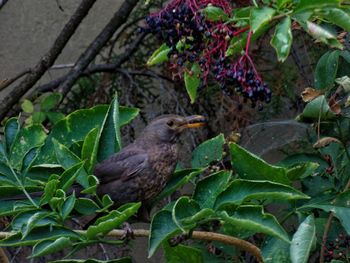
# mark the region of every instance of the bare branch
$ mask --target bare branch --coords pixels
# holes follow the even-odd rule
[[[15,76],[13,78],[1,80],[0,83],[0,91],[6,88],[12,84],[14,82],[27,74],[31,73],[31,69],[27,69],[23,70],[23,71],[19,73]]]
[[[9,0],[0,0],[0,11],[1,9],[8,1]]]
[[[56,39],[54,43],[48,52],[41,58],[37,64],[21,83],[10,92],[0,103],[0,120],[4,119],[9,110],[18,102],[19,98],[23,96],[44,74],[50,66],[52,66],[55,61],[81,22],[88,13],[91,8],[96,1],[97,0],[83,0]]]
[[[83,72],[106,44],[111,37],[112,37],[114,33],[121,25],[125,23],[129,15],[138,2],[138,0],[125,0],[122,4],[118,11],[117,11],[109,22],[101,32],[89,46],[85,51],[79,58],[74,67],[70,71],[66,79],[60,87],[60,91],[63,95],[63,98],[67,94],[75,82],[81,75]]]

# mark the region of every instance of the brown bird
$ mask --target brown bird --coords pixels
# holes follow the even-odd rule
[[[152,121],[135,141],[124,148],[119,152],[113,155],[95,166],[94,174],[99,178],[100,183],[97,189],[97,194],[101,196],[108,193],[117,206],[129,202],[134,202],[141,201],[144,205],[149,200],[153,198],[163,190],[167,182],[175,169],[178,158],[177,142],[180,135],[184,130],[203,126],[206,122],[204,117],[197,115],[186,117],[175,115],[163,115]]]

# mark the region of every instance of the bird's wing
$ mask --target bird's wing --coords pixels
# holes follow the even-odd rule
[[[144,150],[128,148],[129,149],[124,148],[122,151],[110,157],[96,166],[94,172],[94,173],[99,179],[101,184],[105,184],[111,181],[117,180],[126,181],[132,178],[136,175],[143,171],[149,165],[148,160],[148,155]]]

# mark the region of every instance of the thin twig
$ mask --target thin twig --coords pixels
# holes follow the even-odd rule
[[[0,91],[6,88],[12,84],[14,82],[27,74],[31,73],[31,69],[26,69],[22,71],[12,78],[3,80],[0,81]]]
[[[257,260],[259,262],[263,263],[263,258],[260,249],[251,243],[247,241],[237,238],[217,233],[212,232],[198,231],[193,231],[191,238],[193,239],[205,241],[215,241],[231,245],[241,250],[243,250],[253,255]],[[134,237],[148,237],[150,234],[150,230],[140,229],[133,229],[133,233]],[[115,229],[108,233],[105,237],[115,237],[119,238],[125,236],[125,230]],[[8,232],[0,232],[0,240],[14,235],[14,233]],[[74,230],[78,233],[84,235],[87,233],[83,230]]]
[[[32,70],[20,84],[14,88],[12,90],[0,103],[0,120],[3,120],[7,114],[24,94],[35,85],[36,82],[44,75],[48,68],[52,66],[59,55],[67,43],[89,11],[92,7],[96,0],[84,0],[78,7],[58,36],[49,51],[43,56]]]

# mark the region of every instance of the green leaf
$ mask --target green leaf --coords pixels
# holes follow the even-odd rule
[[[197,90],[199,86],[201,81],[200,77],[201,69],[198,63],[194,63],[192,66],[190,71],[185,71],[184,76],[185,85],[186,89],[191,101],[191,103],[194,103],[197,95]]]
[[[308,261],[312,246],[315,241],[316,237],[315,235],[316,231],[314,219],[313,215],[310,215],[301,223],[297,231],[293,236],[290,248],[290,255],[292,263],[307,263]]]
[[[215,207],[219,208],[226,205],[241,205],[244,201],[254,199],[262,200],[275,201],[296,200],[303,199],[309,199],[309,197],[301,192],[289,186],[281,184],[268,181],[256,181],[248,180],[236,179],[228,186],[226,190],[221,193],[216,200]]]
[[[84,169],[84,162],[80,162],[68,169],[63,172],[59,180],[58,188],[59,188],[66,192],[71,187],[78,177],[83,177],[87,175],[85,170]]]
[[[169,47],[164,43],[155,51],[154,51],[150,58],[148,60],[146,64],[148,66],[152,66],[166,61],[169,59],[168,54],[170,52],[171,48]]]
[[[33,229],[37,227],[50,226],[54,226],[57,224],[54,219],[50,218],[51,212],[45,211],[41,211],[35,212],[34,210],[35,213],[30,212],[24,213],[19,216],[12,222],[13,228],[16,227],[18,231],[22,231],[22,239],[26,237]],[[23,221],[22,225],[21,226],[20,222]]]
[[[185,170],[181,170],[174,173],[161,193],[153,200],[152,199],[152,204],[154,204],[158,202],[168,196],[187,183],[193,178],[203,172],[206,169],[183,169]]]
[[[230,149],[232,165],[241,178],[245,179],[258,180],[266,180],[278,183],[290,185],[290,181],[287,175],[287,169],[282,167],[274,166],[267,163],[263,160],[236,144],[232,143],[229,145]]]
[[[34,109],[34,106],[31,101],[30,101],[26,99],[22,102],[21,106],[22,110],[26,113],[30,113],[29,114],[33,113]]]
[[[132,263],[132,262],[131,258],[126,257],[124,258],[123,258],[111,260],[103,261],[105,260],[87,259],[88,260],[82,259],[67,259],[51,261],[48,263]]]
[[[335,8],[330,7],[328,8],[317,9],[320,10],[319,14],[324,18],[336,25],[343,28],[345,31],[349,32],[350,30],[350,17],[349,13],[348,13],[343,10],[339,8]]]
[[[106,234],[112,230],[116,228],[120,227],[120,225],[137,212],[141,205],[141,203],[129,203],[120,207],[116,210],[111,211],[107,216],[101,217],[96,221],[95,225],[90,226],[87,230],[86,235],[88,239],[92,239],[96,237],[96,235],[101,234]]]
[[[108,107],[107,105],[101,105],[88,109],[78,110],[68,115],[54,126],[45,142],[45,144],[42,148],[40,154],[34,163],[39,164],[50,164],[57,163],[52,138],[54,138],[60,143],[69,148],[76,142],[83,141],[87,134],[94,128],[101,128],[105,118]],[[120,125],[121,127],[129,123],[132,119],[136,117],[139,111],[139,109],[120,106],[119,111]]]
[[[115,97],[111,103],[104,120],[102,127],[101,133],[99,137],[99,143],[97,155],[97,160],[100,162],[106,159],[113,154],[119,151],[122,147],[121,142],[120,128],[119,109],[118,98],[116,94]]]
[[[287,174],[288,178],[292,181],[298,180],[299,179],[303,179],[309,176],[311,176],[315,174],[317,169],[321,166],[320,165],[319,163],[311,162],[305,162],[307,163],[302,163],[292,167],[288,169]]]
[[[59,181],[57,178],[53,177],[52,176],[46,184],[44,189],[44,193],[42,197],[41,196],[40,204],[42,205],[47,203],[54,197]]]
[[[228,223],[239,227],[243,230],[248,230],[253,231],[256,233],[262,233],[273,236],[277,237],[287,242],[290,242],[288,236],[287,232],[283,229],[274,216],[270,214],[264,213],[262,206],[241,206],[233,212],[221,211],[221,219]]]
[[[76,200],[75,193],[74,191],[73,194],[67,198],[63,204],[62,208],[61,215],[63,221],[67,219],[68,215],[69,216],[75,205]]]
[[[65,116],[63,113],[57,112],[46,112],[47,117],[52,124],[56,124],[57,123],[66,117]]]
[[[339,57],[339,52],[340,51],[337,50],[333,51],[329,51],[324,54],[319,60],[316,67],[315,72],[315,77],[314,81],[316,89],[324,89],[332,86],[334,83],[336,76],[338,67]]]
[[[25,155],[23,159],[22,170],[22,177],[25,177],[28,171],[31,167],[35,160],[35,159],[38,155],[40,149],[38,146],[37,148],[33,148]]]
[[[11,118],[6,121],[6,122],[4,130],[5,136],[5,141],[6,151],[10,156],[12,149],[13,145],[17,137],[20,130],[20,126],[17,118]]]
[[[53,92],[55,93],[51,93],[43,98],[40,104],[41,106],[41,110],[46,112],[56,107],[62,99],[62,94],[58,92]]]
[[[46,118],[46,113],[42,112],[34,112],[31,117],[32,117],[32,120],[33,124],[42,124],[42,122],[44,122]]]
[[[97,210],[101,209],[100,208],[94,201],[88,198],[78,198],[75,203],[75,205],[74,209],[78,212],[83,215],[88,215],[95,214]]]
[[[40,242],[33,247],[33,249],[32,253],[30,257],[31,258],[48,255],[53,253],[64,249],[64,248],[72,246],[72,243],[69,238],[65,237],[59,237],[58,239],[54,240],[47,240]]]
[[[309,10],[322,9],[329,7],[335,7],[340,6],[340,1],[338,0],[299,0],[298,3],[298,4],[295,9],[295,12],[304,12]]]
[[[94,128],[89,132],[85,138],[82,149],[81,158],[81,159],[86,161],[85,164],[85,168],[86,170],[90,175],[93,171],[93,169],[97,161],[97,155],[99,143],[100,135],[99,129],[98,128]]]
[[[291,20],[290,16],[288,16],[282,20],[276,27],[274,35],[270,42],[271,44],[275,49],[277,54],[278,60],[278,61],[283,62],[287,59],[289,54],[293,38],[291,30]]]
[[[339,42],[336,35],[335,35],[330,31],[324,27],[309,21],[306,21],[305,29],[311,36],[320,41],[332,47],[340,49],[343,49],[343,45]]]
[[[264,260],[265,263],[289,263],[290,261],[290,257],[289,252],[290,248],[290,244],[280,239],[274,237],[270,237],[272,238],[268,238],[264,243],[262,249],[262,253]]]
[[[21,129],[16,137],[15,141],[14,141],[12,149],[10,158],[10,162],[15,169],[21,170],[22,166],[22,161],[24,157],[30,150],[34,148],[39,147],[43,144],[46,138],[46,135],[42,126],[40,125],[31,125],[33,126],[26,127]]]
[[[260,28],[267,24],[273,17],[276,11],[275,9],[267,7],[264,7],[260,8],[256,8],[252,9],[250,17],[250,21],[251,29],[254,33],[255,32]]]
[[[223,150],[223,146],[225,142],[225,139],[223,134],[219,134],[219,135],[215,137],[204,142],[195,148],[193,152],[192,153],[192,167],[195,168],[202,168],[208,166],[212,161],[218,162],[223,159],[222,158]]]
[[[228,15],[226,14],[222,8],[211,5],[209,5],[203,9],[203,11],[206,16],[206,18],[207,20],[215,22],[216,21],[225,21],[228,19]]]
[[[201,210],[199,204],[194,200],[188,199],[190,198],[182,195],[175,203],[172,209],[172,218],[174,223],[184,232],[186,232],[196,227],[196,225],[203,221],[207,221],[215,216],[214,210],[206,208]]]
[[[193,199],[197,201],[201,208],[213,208],[217,197],[226,187],[233,172],[229,171],[220,171],[213,174],[199,181],[196,185],[196,187],[193,195]]]
[[[40,227],[33,229],[30,234],[23,239],[22,240],[22,235],[20,233],[12,235],[6,239],[0,240],[0,246],[20,246],[33,245],[41,241],[46,240],[55,240],[61,237],[64,237],[76,239],[80,239],[80,235],[68,229],[60,227]]]
[[[303,121],[309,119],[316,121],[321,120],[319,121],[324,121],[331,120],[336,118],[336,114],[333,112],[329,106],[327,101],[324,95],[321,95],[308,103],[305,107],[303,112],[297,118],[298,121]]]
[[[71,151],[64,145],[60,143],[55,139],[52,139],[53,141],[56,158],[59,164],[66,170],[77,164],[81,162],[80,158]]]
[[[349,222],[350,214],[350,202],[349,204],[350,196],[350,190],[347,191],[342,193],[337,196],[334,201],[328,202],[322,202],[322,201],[318,203],[310,204],[305,205],[299,208],[299,210],[303,210],[312,208],[316,208],[321,209],[327,212],[331,212],[335,215],[334,216],[338,218],[340,222],[348,234],[349,236],[350,234],[350,226]]]
[[[181,262],[190,263],[199,263],[203,262],[203,260],[202,251],[196,248],[188,246],[185,246],[181,244],[174,247],[172,247],[164,241],[163,246],[165,254],[165,258],[167,263],[177,263]]]
[[[172,213],[168,211],[159,211],[159,212],[155,214],[151,222],[149,241],[148,254],[148,258],[150,258],[155,252],[162,242],[177,234],[181,233],[181,231],[175,223],[173,222],[172,217]]]
[[[3,217],[3,216],[16,215],[23,212],[28,211],[35,209],[36,209],[29,200],[0,200],[0,216]],[[7,197],[8,197],[8,195],[4,195]]]

